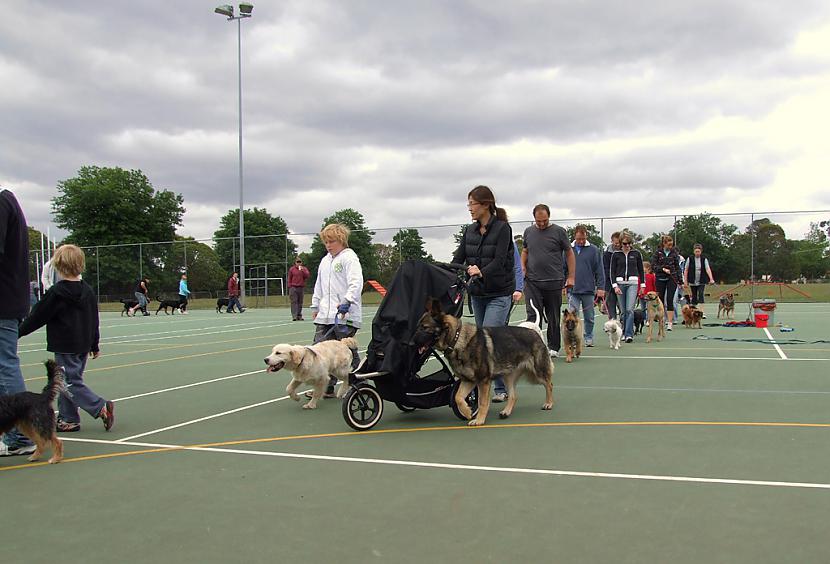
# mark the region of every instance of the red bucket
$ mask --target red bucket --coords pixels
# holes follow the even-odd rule
[[[764,328],[768,327],[769,315],[765,314],[755,314],[755,321],[756,327],[760,328]]]

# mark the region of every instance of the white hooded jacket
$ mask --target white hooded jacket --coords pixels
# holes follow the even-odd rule
[[[330,325],[334,324],[338,306],[344,303],[350,304],[349,312],[345,316],[346,323],[357,328],[361,327],[362,313],[362,304],[361,295],[364,282],[361,265],[358,257],[352,249],[346,247],[335,258],[329,253],[321,260],[318,271],[311,303],[311,310],[318,312],[314,324]]]

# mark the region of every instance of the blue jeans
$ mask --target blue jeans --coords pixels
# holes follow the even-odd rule
[[[594,294],[576,294],[570,293],[568,299],[568,307],[573,311],[577,311],[581,308],[584,321],[584,340],[587,342],[593,342],[595,310],[594,309]]]
[[[228,305],[225,312],[232,312],[235,306],[241,313],[243,307],[239,300],[237,296],[230,296]]]
[[[507,324],[512,300],[512,296],[504,296],[488,298],[471,296],[471,300],[477,328],[504,326]],[[506,393],[504,381],[500,375],[495,378],[495,394]]]
[[[19,335],[18,330],[19,321],[15,319],[0,319],[0,395],[14,394],[26,391],[26,387],[22,374],[17,349]],[[10,447],[17,448],[21,446],[28,446],[34,444],[14,427],[3,435],[3,442]]]
[[[622,284],[618,287],[622,290],[622,294],[616,295],[622,312],[622,322],[624,330],[623,338],[633,337],[633,332],[634,326],[633,313],[634,309],[638,302],[637,294],[638,292],[638,286],[635,284]]]
[[[92,391],[83,381],[83,373],[87,360],[87,354],[63,353],[55,353],[55,363],[64,368],[66,385],[70,396],[62,394],[58,396],[58,408],[59,416],[62,420],[72,423],[80,423],[79,407],[93,417],[97,418],[105,404],[105,400]]]

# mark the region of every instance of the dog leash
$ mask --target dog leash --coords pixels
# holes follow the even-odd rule
[[[830,340],[820,340],[808,341],[800,339],[745,339],[735,338],[715,337],[703,335],[699,335],[692,338],[692,340],[708,340],[728,342],[748,342],[766,344],[791,345],[814,344],[830,344]]]

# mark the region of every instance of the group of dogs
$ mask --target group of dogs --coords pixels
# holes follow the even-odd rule
[[[183,312],[184,301],[180,297],[173,299],[165,299],[158,295],[155,301],[159,301],[159,305],[155,313],[157,315],[162,309],[166,315],[175,314],[176,311]],[[138,301],[130,298],[124,298],[119,300],[122,304],[123,308],[121,312],[121,316],[125,315],[130,316],[130,310],[138,305]],[[229,304],[229,298],[218,298],[216,302],[216,313],[223,313],[222,308],[226,309]],[[153,300],[148,299],[148,303]],[[169,313],[168,308],[171,310]]]

